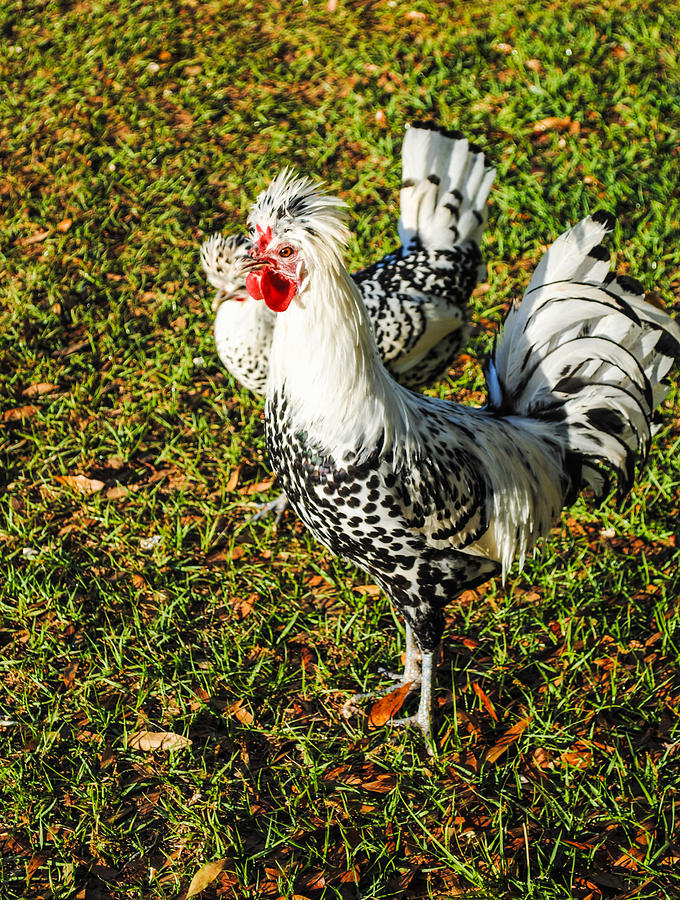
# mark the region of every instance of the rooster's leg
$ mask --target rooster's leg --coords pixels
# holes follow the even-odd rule
[[[407,620],[405,623],[406,637],[406,656],[405,660],[404,671],[401,677],[401,683],[416,682],[420,680],[420,664],[421,654],[415,639],[413,631]]]
[[[395,726],[417,726],[422,732],[427,742],[430,754],[433,754],[431,733],[432,711],[436,669],[435,660],[438,651],[421,651],[420,699],[417,714],[399,719],[392,719],[387,724]]]
[[[251,523],[257,522],[272,512],[276,513],[274,527],[277,528],[285,511],[288,507],[288,500],[284,492],[279,497],[269,502],[257,505],[257,511],[247,520]]]
[[[406,655],[403,673],[393,673],[380,668],[379,672],[398,684],[381,691],[377,691],[354,694],[344,703],[342,713],[345,718],[349,718],[353,713],[355,705],[361,701],[369,699],[376,699],[388,695],[400,687],[410,683],[414,691],[420,682],[420,662],[421,654],[415,639],[413,631],[407,621],[405,625],[406,635]]]

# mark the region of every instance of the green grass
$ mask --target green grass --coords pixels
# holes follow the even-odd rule
[[[483,382],[479,363],[508,302],[521,293],[543,246],[576,219],[602,205],[621,219],[612,243],[618,263],[679,311],[680,243],[678,5],[647,3],[346,3],[265,2],[7,1],[0,9],[0,450],[3,470],[0,503],[0,877],[2,898],[167,898],[183,896],[204,861],[226,860],[203,896],[365,898],[677,898],[680,894],[678,519],[680,507],[679,423],[674,388],[645,473],[621,508],[592,509],[582,499],[566,513],[542,552],[504,585],[497,581],[451,605],[439,685],[439,757],[430,760],[417,735],[377,729],[339,715],[349,693],[379,684],[378,666],[396,667],[403,643],[386,599],[360,590],[364,577],[317,546],[290,512],[279,532],[245,523],[252,496],[226,488],[235,466],[242,465],[240,487],[266,479],[261,404],[220,370],[211,340],[210,293],[199,270],[198,247],[206,233],[240,226],[255,195],[284,162],[323,177],[352,204],[352,266],[373,260],[394,246],[403,125],[430,114],[476,138],[499,168],[486,244],[490,286],[475,295],[473,348],[436,390],[442,396],[479,400]],[[186,749],[146,751],[129,747],[128,737],[141,729],[174,732],[192,740]],[[86,496],[56,480],[70,474],[105,482],[102,491]],[[496,762],[487,754],[517,722],[527,725]],[[542,133],[534,125],[550,116],[563,121]],[[47,383],[55,388],[31,397],[28,386]]]

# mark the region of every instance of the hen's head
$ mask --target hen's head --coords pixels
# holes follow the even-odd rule
[[[257,271],[253,271],[247,276],[246,283],[249,294],[256,299],[263,299],[269,308],[277,312],[287,309],[294,297],[304,289],[309,275],[316,269],[335,268],[341,261],[341,249],[347,243],[348,233],[344,220],[347,205],[340,199],[322,191],[322,184],[307,177],[299,176],[285,168],[258,198],[249,216],[253,245],[251,255],[257,264]]]
[[[213,234],[202,244],[200,252],[202,267],[210,284],[217,289],[213,304],[214,311],[225,300],[243,301],[248,299],[245,282],[244,264],[248,258],[249,242],[245,237],[237,235],[224,237],[219,234]]]

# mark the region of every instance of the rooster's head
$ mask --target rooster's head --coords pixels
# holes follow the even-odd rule
[[[344,221],[346,205],[342,200],[323,192],[322,184],[307,177],[298,176],[290,170],[284,169],[258,198],[249,216],[253,245],[251,253],[255,270],[250,272],[246,279],[246,285],[251,297],[264,300],[268,307],[278,313],[286,310],[294,298],[304,290],[308,277],[318,268],[334,267],[340,260],[341,249],[346,243],[348,234]]]

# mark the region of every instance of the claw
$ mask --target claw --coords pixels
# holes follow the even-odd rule
[[[261,520],[274,511],[276,515],[274,522],[274,529],[278,528],[283,515],[289,505],[286,495],[283,492],[280,496],[271,501],[258,505],[256,512],[247,520],[250,524]]]

